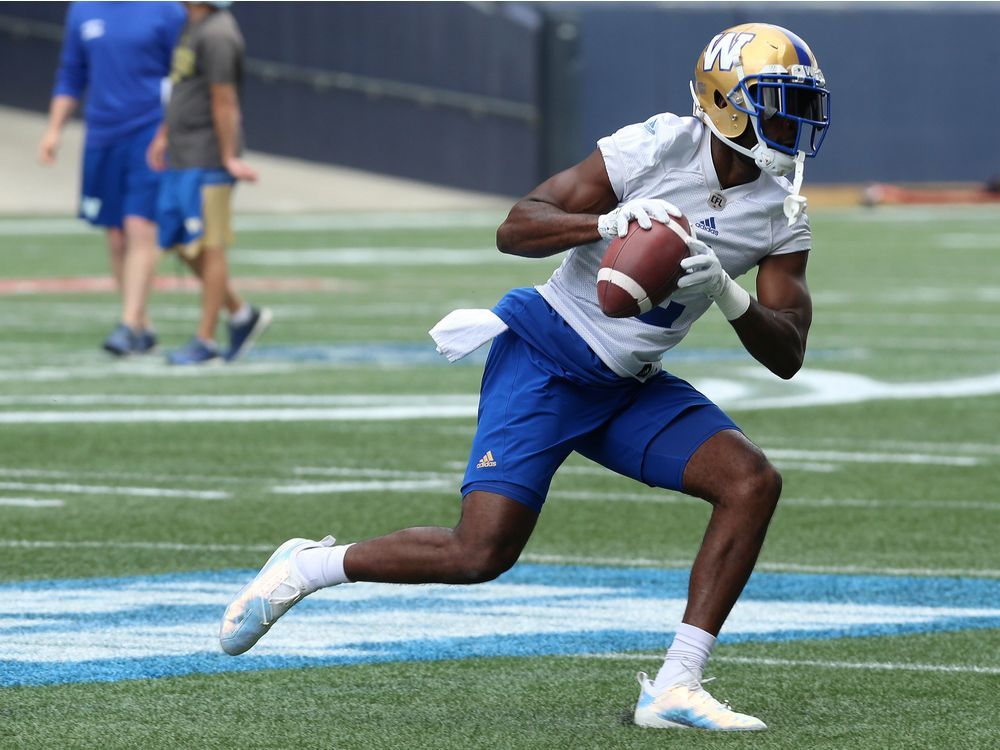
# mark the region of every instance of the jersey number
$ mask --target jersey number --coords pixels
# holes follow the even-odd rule
[[[637,316],[637,319],[649,325],[665,328],[671,328],[673,324],[684,310],[685,306],[672,300],[667,307],[656,307],[641,315]]]

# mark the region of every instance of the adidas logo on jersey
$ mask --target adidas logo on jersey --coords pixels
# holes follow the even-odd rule
[[[497,463],[493,456],[492,451],[487,451],[477,464],[475,468],[479,469],[491,467],[495,467]]]
[[[698,230],[706,231],[717,237],[720,233],[716,227],[716,222],[714,217],[710,217],[696,223],[695,226]]]

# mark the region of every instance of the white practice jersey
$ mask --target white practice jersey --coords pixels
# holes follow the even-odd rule
[[[754,182],[721,190],[710,152],[711,132],[698,119],[665,113],[626,127],[598,142],[612,186],[621,203],[638,198],[662,198],[676,205],[693,225],[699,239],[711,246],[727,273],[736,279],[769,255],[806,251],[812,246],[808,218],[804,215],[790,228],[781,207],[792,186],[787,179],[762,173]],[[597,298],[597,272],[610,240],[604,240],[570,249],[562,264],[538,291],[615,373],[645,379],[659,371],[661,355],[681,341],[693,324],[712,304],[702,292],[679,290],[649,313],[633,318],[611,318],[602,313]]]

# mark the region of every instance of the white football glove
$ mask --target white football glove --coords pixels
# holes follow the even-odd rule
[[[671,216],[681,218],[684,214],[675,206],[666,200],[641,198],[630,200],[608,213],[598,217],[598,229],[602,238],[609,240],[619,237],[625,237],[628,231],[628,225],[634,218],[642,229],[651,229],[651,218],[665,224],[669,222]]]
[[[700,291],[715,302],[728,320],[733,320],[743,315],[750,306],[751,300],[750,294],[737,284],[733,280],[723,268],[712,248],[702,241],[693,236],[686,241],[692,255],[681,260],[680,264],[686,273],[678,281],[678,289]]]

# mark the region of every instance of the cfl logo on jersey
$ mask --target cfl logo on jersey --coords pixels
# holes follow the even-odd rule
[[[742,32],[738,34],[733,31],[717,35],[709,44],[705,51],[703,66],[704,71],[711,71],[717,62],[720,71],[729,71],[739,62],[742,48],[756,37],[754,33]]]
[[[700,231],[704,231],[709,233],[716,237],[720,234],[716,226],[715,217],[711,217],[698,221],[694,226]]]
[[[80,32],[81,40],[85,42],[102,37],[105,33],[105,23],[103,19],[91,19],[82,23],[80,27]]]

